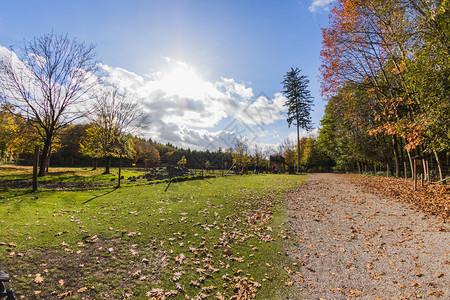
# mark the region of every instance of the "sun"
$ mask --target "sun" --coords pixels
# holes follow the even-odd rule
[[[161,88],[165,91],[167,95],[183,97],[183,98],[200,99],[204,97],[207,92],[209,87],[208,82],[204,81],[197,73],[195,69],[186,64],[182,63],[177,63],[177,65],[170,71],[162,77],[161,84]]]

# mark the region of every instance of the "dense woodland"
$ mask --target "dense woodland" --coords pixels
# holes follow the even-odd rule
[[[340,0],[331,12],[329,26],[323,29],[323,41],[321,75],[322,92],[328,103],[320,132],[319,143],[322,150],[336,162],[338,168],[348,170],[371,171],[384,170],[400,176],[411,172],[414,157],[422,154],[433,167],[434,174],[442,180],[449,172],[450,130],[450,1],[400,0]]]

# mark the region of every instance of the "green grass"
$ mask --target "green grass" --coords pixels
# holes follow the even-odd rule
[[[285,286],[284,282],[290,280],[285,268],[295,269],[283,250],[289,243],[280,237],[287,228],[284,201],[284,192],[299,186],[305,180],[304,176],[270,175],[257,175],[220,177],[194,181],[174,182],[165,193],[166,184],[157,184],[133,186],[118,189],[106,188],[99,190],[71,191],[41,191],[36,193],[14,190],[0,192],[0,243],[0,265],[13,279],[12,285],[17,291],[17,295],[46,299],[70,292],[73,299],[85,297],[92,299],[122,299],[129,296],[135,299],[148,299],[147,294],[156,296],[163,291],[169,299],[184,299],[185,295],[193,297],[201,293],[215,297],[219,293],[226,299],[241,293],[255,294],[257,299],[281,299],[295,292],[296,288]],[[36,274],[40,274],[44,279],[42,283],[35,283]],[[176,291],[177,295],[169,296],[170,291]]]
[[[91,168],[51,168],[47,176],[43,177],[39,177],[38,181],[43,183],[46,182],[61,182],[65,183],[76,182],[83,182],[87,183],[92,182],[102,182],[107,183],[113,178],[117,179],[118,168],[111,168],[111,174],[103,174],[105,168],[99,168],[95,170]],[[0,180],[32,180],[32,167],[21,167],[4,165],[0,165]],[[130,176],[136,176],[145,174],[146,172],[138,170],[128,169],[122,169],[121,175],[127,178]]]

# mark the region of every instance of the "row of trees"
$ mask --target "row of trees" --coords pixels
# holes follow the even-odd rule
[[[322,123],[319,140],[320,147],[343,168],[351,169],[363,165],[369,165],[376,169],[381,167],[392,166],[397,177],[407,168],[412,169],[412,156],[419,154],[431,155],[437,163],[441,180],[444,175],[441,166],[443,157],[448,155],[450,146],[450,2],[443,0],[430,1],[414,0],[339,0],[336,6],[331,12],[329,26],[323,29],[323,41],[321,74],[323,96],[329,101]]]
[[[117,165],[118,161],[122,156],[124,165],[145,168],[163,165],[175,165],[182,160],[185,167],[193,169],[228,169],[235,165],[234,170],[240,171],[258,168],[268,168],[267,156],[271,152],[256,146],[251,149],[244,140],[236,142],[235,147],[212,152],[208,150],[204,151],[178,148],[170,144],[164,144],[144,139],[130,133],[125,134],[119,131],[122,127],[108,122],[117,119],[113,116],[119,112],[123,115],[132,116],[124,120],[130,120],[134,118],[135,108],[127,106],[134,104],[123,103],[124,99],[116,94],[105,96],[116,100],[112,103],[102,103],[92,115],[96,117],[89,122],[75,124],[71,123],[60,129],[53,139],[50,155],[52,166],[92,166],[96,169],[99,162],[105,167],[105,174],[110,172],[111,160]],[[0,106],[0,160],[7,161],[14,161],[30,165],[35,144],[41,143],[41,137],[36,132],[35,128],[20,113],[10,113],[15,109],[7,104]],[[113,89],[112,93],[117,93]],[[99,98],[105,100],[109,98]]]

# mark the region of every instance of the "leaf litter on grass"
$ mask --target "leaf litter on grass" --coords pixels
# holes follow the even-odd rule
[[[32,249],[22,257],[14,257],[14,263],[20,265],[20,270],[34,270],[34,274],[44,274],[44,282],[39,285],[16,271],[15,277],[20,295],[27,295],[27,289],[40,289],[39,297],[49,297],[49,292],[56,296],[68,293],[76,297],[77,293],[82,293],[85,298],[141,298],[162,292],[165,297],[179,296],[197,298],[214,296],[225,299],[254,298],[264,285],[276,286],[275,279],[280,274],[271,257],[271,248],[281,250],[276,242],[280,227],[272,222],[283,197],[283,190],[301,182],[297,177],[281,184],[281,177],[270,177],[265,187],[262,180],[252,181],[244,178],[253,188],[242,188],[233,180],[231,187],[200,187],[202,183],[184,183],[183,191],[176,185],[168,193],[159,195],[153,192],[156,188],[146,189],[147,200],[142,200],[143,194],[133,194],[133,189],[124,189],[83,205],[75,205],[67,210],[58,208],[40,212],[35,217],[43,224],[50,224],[45,234],[54,241],[55,247]],[[272,266],[266,268],[257,266],[260,259],[270,261]],[[45,261],[46,266],[33,266],[34,261]],[[191,194],[185,194],[185,188],[195,191]],[[40,202],[45,200],[51,206],[51,201],[41,196]],[[281,276],[279,285],[288,278]],[[47,212],[51,218],[51,223],[45,218]],[[63,224],[59,228],[53,224]]]

